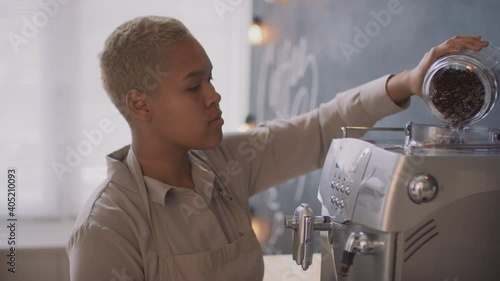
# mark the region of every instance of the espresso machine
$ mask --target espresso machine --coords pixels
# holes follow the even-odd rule
[[[318,197],[322,205],[321,216],[316,215],[306,203],[301,204],[295,211],[294,215],[286,218],[284,227],[293,230],[293,258],[305,271],[312,262],[314,244],[319,242],[321,247],[321,281],[499,281],[500,275],[500,130],[488,128],[452,128],[448,126],[419,125],[409,122],[405,128],[370,128],[350,127],[344,128],[344,138],[332,140],[321,174]],[[349,136],[359,136],[375,130],[382,138],[369,141]],[[389,133],[399,135],[399,139],[384,138]],[[314,241],[314,231],[320,231],[320,241]]]

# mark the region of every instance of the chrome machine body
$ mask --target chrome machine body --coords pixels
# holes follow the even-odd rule
[[[298,207],[294,215],[286,218],[285,227],[293,230],[293,258],[305,270],[311,264],[315,230],[321,231],[320,240],[322,254],[321,281],[469,281],[474,280],[489,281],[500,280],[500,142],[500,130],[461,130],[459,139],[455,136],[450,139],[450,129],[437,127],[409,124],[406,128],[406,141],[398,145],[384,143],[380,144],[352,138],[336,139],[332,141],[321,175],[318,198],[322,204],[322,216],[316,216],[306,203]]]

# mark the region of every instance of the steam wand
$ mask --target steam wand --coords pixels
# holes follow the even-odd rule
[[[352,232],[349,236],[346,242],[343,253],[340,263],[340,275],[346,277],[348,276],[350,268],[353,264],[355,255],[357,253],[362,254],[366,254],[375,253],[376,249],[381,247],[384,243],[377,241],[377,240],[362,232],[356,233]]]

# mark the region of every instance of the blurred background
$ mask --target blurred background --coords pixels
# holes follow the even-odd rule
[[[87,198],[106,176],[105,155],[130,143],[130,129],[102,89],[97,57],[107,36],[120,24],[137,16],[150,15],[172,16],[182,20],[205,48],[213,64],[214,85],[222,97],[221,107],[224,113],[224,132],[248,129],[267,120],[289,117],[304,113],[333,98],[335,94],[389,73],[396,73],[416,65],[430,48],[457,34],[479,35],[496,45],[500,44],[498,13],[500,2],[493,0],[468,1],[464,0],[355,0],[349,1],[327,0],[161,0],[132,1],[60,0],[0,0],[0,88],[2,117],[0,121],[0,174],[6,175],[9,168],[16,168],[18,173],[18,187],[16,195],[17,240],[20,271],[14,280],[67,280],[67,259],[64,248],[74,221]],[[291,214],[301,202],[308,202],[318,215],[321,209],[316,197],[320,170],[267,190],[252,198],[253,224],[265,254],[291,254],[291,233],[283,228],[284,217]],[[376,126],[403,127],[407,120],[427,124],[439,124],[418,98],[413,98],[411,109],[379,121]],[[0,199],[0,280],[6,277],[4,250],[8,248],[7,207],[7,191],[1,191]],[[500,110],[496,109],[477,126],[499,127]],[[2,179],[0,189],[6,190],[6,181]]]

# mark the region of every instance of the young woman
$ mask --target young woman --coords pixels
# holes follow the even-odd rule
[[[310,112],[290,119],[273,121],[248,132],[222,135],[223,121],[219,104],[221,98],[211,83],[212,64],[203,48],[182,23],[172,18],[151,16],[136,18],[119,26],[108,38],[101,56],[101,67],[104,86],[112,101],[130,124],[132,136],[132,144],[108,155],[108,177],[87,202],[77,221],[67,249],[70,261],[71,281],[100,280],[261,280],[263,275],[263,259],[259,244],[251,228],[248,199],[252,195],[280,183],[321,167],[332,139],[341,136],[340,126],[370,126],[383,117],[400,111],[409,106],[410,95],[421,95],[421,86],[426,70],[440,56],[466,48],[477,50],[489,44],[478,37],[457,36],[430,50],[416,67],[396,75],[387,75],[366,84],[339,94],[329,102]]]

